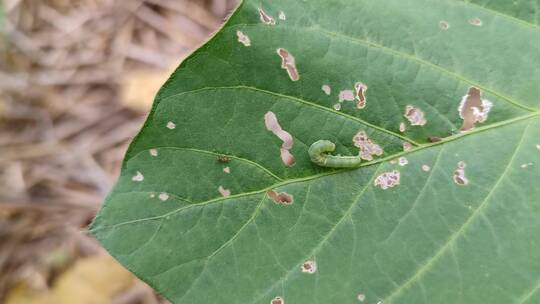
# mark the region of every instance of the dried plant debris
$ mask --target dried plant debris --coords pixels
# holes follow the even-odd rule
[[[298,70],[297,70],[294,56],[291,54],[286,50],[282,48],[278,48],[277,53],[281,58],[282,59],[281,68],[286,70],[289,76],[292,81],[297,81],[301,78],[300,77]]]
[[[486,121],[489,113],[493,105],[490,101],[486,99],[482,99],[481,93],[480,89],[474,87],[470,87],[467,94],[463,97],[458,108],[459,115],[463,121],[460,131],[467,131],[473,129],[477,123],[482,123]]]
[[[275,21],[273,17],[269,15],[261,8],[258,9],[258,10],[261,22],[262,22],[267,25],[275,25],[276,22]]]
[[[295,161],[294,157],[289,151],[293,146],[293,138],[290,133],[282,129],[278,121],[276,116],[274,112],[269,111],[264,115],[265,124],[266,128],[279,138],[283,141],[280,151],[280,155],[283,162],[286,166],[290,166],[294,165]]]
[[[389,172],[385,172],[379,175],[374,181],[374,185],[379,187],[384,190],[390,188],[391,188],[400,184],[400,172],[396,170],[394,170]]]
[[[313,274],[314,273],[317,271],[317,266],[316,262],[312,260],[307,260],[309,261],[306,261],[302,264],[301,269],[303,273]]]
[[[355,146],[359,148],[359,155],[361,159],[369,161],[373,160],[373,156],[381,156],[384,152],[382,148],[377,144],[373,142],[363,130],[359,130],[353,138],[353,142]]]
[[[220,185],[218,188],[218,192],[224,197],[229,197],[231,195],[231,191],[229,189],[225,189],[224,187]]]
[[[410,122],[411,126],[422,126],[426,124],[427,122],[424,112],[418,108],[411,105],[407,105],[405,109],[404,117]]]
[[[275,298],[271,300],[270,304],[285,304],[285,302],[283,298],[279,296],[275,297]]]
[[[469,24],[476,26],[482,26],[482,20],[477,17],[469,19]]]
[[[321,87],[321,88],[326,95],[330,95],[331,93],[331,87],[329,85],[325,84]]]
[[[363,109],[366,105],[366,96],[365,94],[368,88],[365,84],[361,82],[357,82],[355,85],[355,96],[354,96],[357,102],[357,108],[359,109]]]
[[[267,196],[273,200],[276,204],[285,205],[290,205],[294,202],[293,196],[285,192],[281,192],[279,193],[273,190],[269,190],[268,192],[267,190]]]
[[[465,175],[465,171],[466,163],[463,161],[459,161],[453,175],[453,179],[456,184],[459,185],[463,186],[468,184],[469,182]]]
[[[236,31],[238,42],[242,43],[244,46],[249,47],[251,46],[251,41],[249,37],[241,31]]]

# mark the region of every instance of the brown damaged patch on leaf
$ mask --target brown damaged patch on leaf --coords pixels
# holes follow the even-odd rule
[[[383,149],[377,144],[373,142],[363,130],[359,130],[353,138],[353,142],[355,146],[359,148],[359,154],[361,159],[369,161],[373,160],[373,155],[379,156],[384,153]]]
[[[251,46],[251,42],[249,37],[241,31],[237,31],[236,33],[237,35],[238,41],[244,45],[244,46],[249,47]]]
[[[411,126],[422,126],[426,124],[427,120],[425,119],[425,115],[423,111],[411,105],[407,105],[405,109],[404,117],[410,122]]]
[[[307,273],[312,274],[316,272],[317,270],[317,266],[316,262],[312,260],[308,260],[303,263],[301,269],[303,273]]]
[[[378,186],[382,189],[384,190],[390,188],[391,188],[400,184],[400,172],[396,170],[394,170],[389,172],[385,172],[379,175],[374,181],[374,186]]]
[[[291,54],[286,50],[282,48],[278,48],[277,50],[277,54],[281,57],[282,61],[281,68],[286,70],[289,76],[292,81],[297,81],[301,78],[300,77],[299,73],[296,67],[295,60],[294,56]]]
[[[295,164],[295,160],[293,155],[289,151],[293,146],[293,138],[291,134],[281,128],[278,121],[276,116],[274,112],[269,111],[264,115],[265,124],[266,128],[279,138],[283,141],[280,151],[280,156],[283,162],[287,166],[291,166]]]
[[[278,296],[276,297],[275,298],[271,300],[270,304],[285,304],[284,299],[282,297]]]
[[[486,121],[493,104],[487,99],[482,99],[481,93],[480,89],[474,87],[470,87],[467,94],[463,97],[458,108],[459,115],[463,121],[460,131],[467,131],[473,129],[477,123],[482,123]]]
[[[477,17],[469,19],[469,24],[476,26],[482,26],[482,20]]]
[[[365,84],[361,82],[357,82],[355,85],[355,98],[357,101],[357,108],[359,109],[363,109],[366,105],[366,99],[365,92],[366,92],[368,88]]]
[[[439,22],[439,27],[444,30],[448,30],[450,26],[448,22],[449,21],[443,20]]]
[[[459,161],[457,167],[458,168],[454,171],[453,178],[455,183],[462,186],[467,185],[469,182],[465,175],[465,169],[466,165],[464,161]]]
[[[231,191],[229,189],[225,189],[224,187],[220,185],[218,188],[219,193],[224,197],[229,197],[231,195]]]
[[[269,15],[261,8],[258,9],[258,10],[261,22],[262,22],[267,25],[275,25],[275,21],[274,18]]]
[[[276,204],[286,205],[290,205],[292,204],[294,200],[293,196],[285,192],[281,192],[279,193],[273,190],[268,190],[267,193],[268,197],[272,199]]]

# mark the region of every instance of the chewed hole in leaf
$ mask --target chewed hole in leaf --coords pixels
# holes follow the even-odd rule
[[[426,124],[427,122],[424,112],[418,108],[415,107],[411,105],[407,105],[405,109],[404,117],[410,122],[411,126],[422,126]]]
[[[282,48],[278,48],[277,53],[281,58],[282,59],[281,68],[286,70],[289,76],[292,81],[297,81],[301,78],[300,77],[298,70],[297,70],[294,56],[291,54],[286,50]]]
[[[456,169],[454,172],[453,176],[454,182],[458,185],[463,186],[468,184],[470,182],[469,181],[465,175],[465,171],[466,163],[463,161],[459,161]]]
[[[361,130],[354,135],[353,140],[354,145],[359,148],[359,154],[361,159],[369,161],[373,160],[373,156],[381,156],[384,152],[382,148],[377,144],[372,141],[368,136],[365,131]]]
[[[286,16],[284,12],[282,11],[280,11],[279,14],[278,18],[281,20],[284,20],[282,21],[286,20]]]
[[[348,101],[354,101],[355,97],[353,90],[341,90],[339,94],[339,102]]]
[[[426,164],[422,165],[422,167],[421,167],[424,172],[429,172],[430,170],[430,166],[428,165],[424,165]]]
[[[285,192],[281,192],[279,193],[273,190],[269,190],[268,192],[267,190],[267,196],[273,200],[276,204],[286,205],[290,205],[294,202],[293,196]]]
[[[476,26],[482,26],[482,20],[477,17],[469,19],[469,24]]]
[[[357,295],[357,299],[361,302],[363,302],[367,299],[366,298],[365,294],[360,293],[360,294]]]
[[[283,298],[278,296],[276,297],[275,298],[271,300],[270,304],[285,304],[285,302]]]
[[[220,185],[218,188],[218,192],[224,197],[229,197],[231,195],[231,191],[229,189],[225,189],[224,187]]]
[[[448,21],[443,20],[439,22],[439,27],[444,30],[448,30],[450,26],[448,22]]]
[[[330,86],[325,84],[325,86],[324,84],[321,88],[326,95],[330,95],[331,93],[331,88]]]
[[[261,8],[258,9],[258,10],[261,22],[267,25],[275,25],[275,21],[274,18],[269,15]]]
[[[366,92],[368,88],[365,84],[361,82],[357,82],[355,85],[355,98],[357,102],[357,108],[359,109],[363,109],[366,105],[366,99],[365,92]]]
[[[316,262],[312,260],[307,260],[309,261],[306,261],[302,264],[301,269],[303,273],[307,273],[312,274],[316,272],[317,270],[317,266]]]
[[[408,161],[406,157],[399,157],[398,162],[399,166],[404,166],[408,164]]]
[[[243,45],[247,47],[251,46],[251,41],[249,37],[241,31],[238,31],[236,32],[238,41],[243,44]]]
[[[176,128],[176,124],[174,122],[170,121],[169,121],[166,126],[167,128],[172,130]]]
[[[394,187],[400,184],[400,172],[396,170],[394,170],[389,172],[385,172],[379,175],[374,181],[374,185],[379,187],[384,190],[390,188]]]
[[[161,201],[165,201],[168,200],[169,196],[167,193],[163,192],[161,193],[160,193],[158,197]]]
[[[401,122],[399,126],[399,131],[403,133],[404,132],[406,131],[406,124],[403,122]]]
[[[223,170],[224,173],[230,174],[231,170],[230,171],[230,167],[224,167]]]
[[[280,151],[280,156],[283,162],[286,166],[290,166],[294,165],[295,161],[294,157],[289,151],[293,146],[293,138],[291,134],[281,128],[281,127],[274,112],[269,111],[265,114],[264,119],[266,128],[279,138],[283,142]]]
[[[158,156],[158,152],[157,149],[150,149],[149,152],[150,155],[154,157],[157,157]]]
[[[460,131],[467,131],[473,129],[477,123],[482,123],[486,121],[489,113],[493,105],[490,101],[486,99],[482,99],[481,93],[480,89],[474,87],[470,87],[466,95],[462,97],[458,110],[460,116],[463,121]]]
[[[135,175],[132,177],[132,181],[138,182],[142,182],[144,179],[144,178],[143,174],[139,171],[137,171]]]

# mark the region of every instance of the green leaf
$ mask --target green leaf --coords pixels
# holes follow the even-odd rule
[[[116,259],[174,303],[279,303],[279,298],[290,304],[325,303],[540,303],[540,169],[540,48],[539,1],[530,1],[340,0],[297,1],[283,0],[246,0],[240,6],[225,25],[210,41],[182,63],[158,94],[149,117],[127,153],[120,179],[90,229]],[[361,130],[385,152],[361,163],[359,168],[334,169],[318,166],[309,159],[308,147],[320,139],[336,143],[335,155],[356,156],[359,152],[352,139]],[[356,100],[339,102],[339,95],[348,100],[359,82],[367,85],[365,107],[358,109]],[[399,175],[399,184],[386,187],[388,172]],[[265,126],[274,114],[280,126],[272,132]],[[463,116],[473,128],[466,127],[457,108],[465,95]],[[296,159],[291,167],[281,159],[289,153]],[[407,106],[413,106],[411,121],[404,117]],[[259,9],[265,11],[268,25],[261,21]],[[409,142],[413,148],[403,152],[403,142]],[[293,137],[292,149],[287,143],[287,133]],[[291,56],[287,62],[282,69],[282,57]]]

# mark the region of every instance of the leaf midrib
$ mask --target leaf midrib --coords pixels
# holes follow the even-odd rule
[[[258,194],[284,186],[296,183],[313,180],[323,177],[342,173],[364,167],[374,165],[416,152],[453,141],[457,140],[463,137],[469,136],[483,132],[493,130],[497,128],[540,116],[540,112],[514,118],[510,120],[502,121],[498,123],[478,128],[472,131],[455,135],[444,139],[443,141],[421,145],[408,151],[404,151],[397,153],[370,162],[362,163],[358,168],[349,168],[326,172],[305,177],[286,180],[272,185],[263,189],[236,194],[226,197],[220,197],[176,209],[162,215],[123,222],[110,226],[105,226],[90,230],[93,232],[109,229],[113,229],[117,227],[151,220],[155,220],[176,214],[190,208],[199,207],[215,203],[221,202],[251,195]],[[147,193],[143,191],[128,191],[117,193],[117,195],[133,193]],[[146,153],[146,149],[135,154]]]

